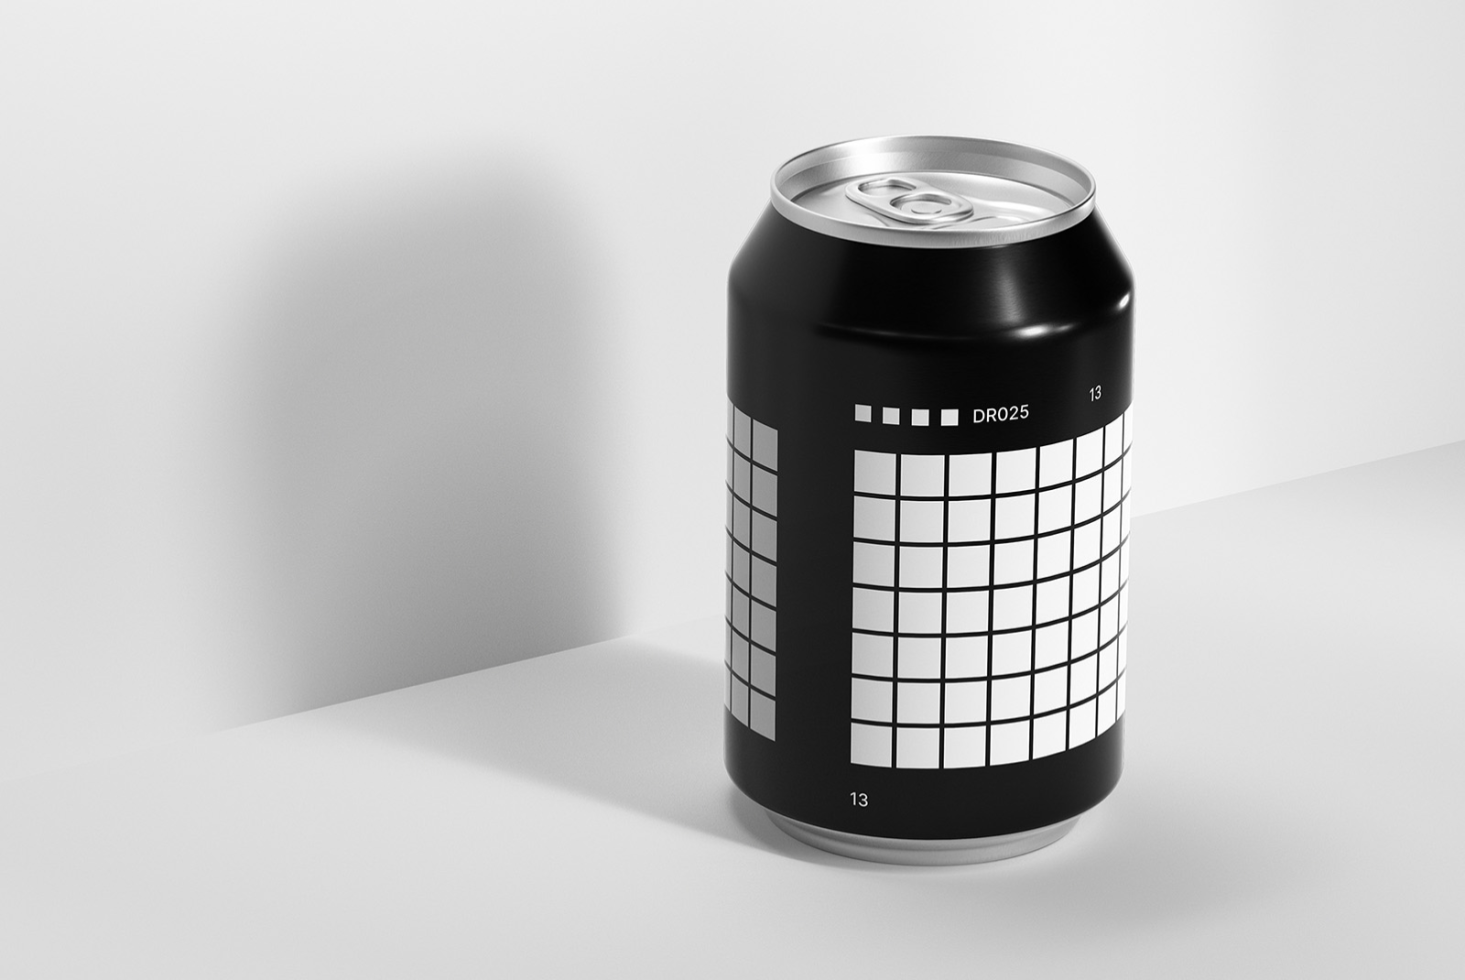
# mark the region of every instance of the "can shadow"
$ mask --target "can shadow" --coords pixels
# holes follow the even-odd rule
[[[591,642],[620,632],[618,588],[607,524],[603,325],[604,296],[593,250],[574,220],[572,201],[542,199],[543,173],[530,163],[490,162],[478,168],[437,175],[418,173],[349,196],[282,234],[273,268],[260,284],[245,358],[255,520],[248,533],[258,563],[257,588],[274,636],[257,664],[265,697],[276,710],[301,710]]]
[[[1113,935],[1129,929],[1204,918],[1227,908],[1249,905],[1309,878],[1306,836],[1273,813],[1266,822],[1221,798],[1207,798],[1192,774],[1130,772],[1114,797],[1083,818],[1068,837],[1040,852],[992,864],[950,868],[914,868],[861,862],[817,850],[782,834],[759,806],[734,789],[723,768],[722,668],[717,658],[719,624],[709,622],[673,641],[631,637],[458,678],[449,683],[402,691],[370,704],[334,708],[328,717],[371,737],[506,773],[799,863],[822,874],[881,879],[893,900],[949,924],[951,935],[1030,927],[1041,920],[1074,935]]]
[[[388,698],[331,708],[322,716],[371,737],[506,773],[697,831],[732,840],[746,840],[727,803],[732,789],[722,766],[722,702],[723,668],[717,656],[696,656],[640,636],[606,642],[456,678],[449,683],[392,692]]]

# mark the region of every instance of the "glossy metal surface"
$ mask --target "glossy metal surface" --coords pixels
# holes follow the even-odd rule
[[[921,866],[943,866],[985,863],[1017,856],[1041,849],[1061,839],[1078,823],[1078,816],[1041,828],[993,837],[947,840],[898,839],[875,837],[822,828],[780,815],[770,810],[768,814],[772,822],[787,834],[811,846],[847,857],[882,863]]]
[[[1045,237],[1075,225],[1093,212],[1094,180],[1086,170],[1063,157],[1033,148],[999,141],[949,137],[874,137],[834,144],[799,155],[779,168],[772,181],[772,205],[782,216],[810,230],[851,241],[916,248],[965,248],[1009,244]]]

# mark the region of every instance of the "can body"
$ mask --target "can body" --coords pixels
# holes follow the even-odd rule
[[[1133,280],[1097,213],[1039,238],[989,246],[920,248],[851,240],[801,226],[770,206],[734,262],[729,282],[726,765],[735,785],[772,814],[832,833],[895,841],[967,841],[1027,833],[1073,819],[1111,792],[1120,774],[1127,636]]]

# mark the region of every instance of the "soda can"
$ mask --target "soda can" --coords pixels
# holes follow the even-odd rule
[[[732,265],[729,284],[728,353],[725,759],[732,781],[790,835],[835,853],[894,863],[939,864],[992,860],[1034,850],[1060,838],[1115,787],[1120,773],[1126,674],[1131,462],[1132,276],[1095,208],[1093,177],[1064,157],[1026,146],[966,137],[888,137],[837,143],[796,156],[775,172],[770,204]]]

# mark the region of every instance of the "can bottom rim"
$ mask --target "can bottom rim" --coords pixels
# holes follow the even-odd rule
[[[835,854],[867,861],[891,864],[925,866],[944,866],[983,863],[1006,859],[1039,850],[1064,837],[1078,823],[1078,816],[1044,827],[1005,835],[960,839],[929,840],[874,837],[814,826],[768,810],[769,819],[786,834],[804,843]]]

